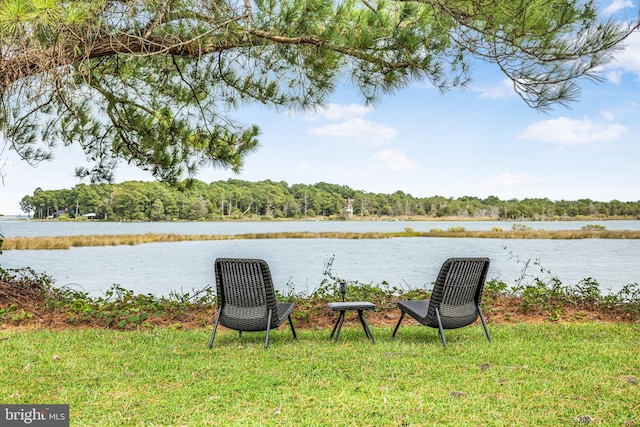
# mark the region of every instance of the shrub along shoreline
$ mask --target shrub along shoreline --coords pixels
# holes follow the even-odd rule
[[[138,294],[114,284],[103,296],[94,297],[76,289],[55,287],[50,277],[35,272],[31,269],[0,269],[0,328],[47,328],[56,329],[80,327],[124,329],[172,328],[176,329],[209,327],[215,318],[215,291],[210,287],[188,293],[171,293],[167,296]],[[482,303],[484,313],[489,322],[506,323],[551,321],[556,322],[579,322],[592,321],[634,323],[640,321],[640,286],[634,283],[624,286],[618,293],[602,295],[597,281],[587,278],[572,286],[565,285],[556,277],[550,276],[546,278],[534,278],[509,289],[503,281],[492,279],[486,282]],[[335,315],[325,308],[327,303],[341,299],[338,286],[340,279],[332,273],[330,260],[322,283],[311,295],[297,294],[292,290],[278,296],[279,300],[295,302],[296,306],[293,315],[295,323],[301,328],[331,328]],[[405,299],[427,299],[430,291],[422,289],[405,290],[391,287],[385,284],[378,286],[351,281],[347,295],[350,300],[365,300],[375,303],[378,310],[368,315],[372,326],[392,326],[397,320],[398,312],[396,302]]]

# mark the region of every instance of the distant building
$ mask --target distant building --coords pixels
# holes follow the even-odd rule
[[[59,219],[60,216],[68,213],[68,210],[66,209],[62,210],[58,210],[48,217],[48,219]]]

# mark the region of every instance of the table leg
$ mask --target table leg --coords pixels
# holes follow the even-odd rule
[[[358,314],[364,330],[367,337],[375,344],[375,340],[364,318],[363,314],[363,310],[358,310]]]
[[[330,336],[330,339],[332,339],[339,323],[340,317],[339,315],[335,323]]]
[[[330,336],[330,340],[335,334],[334,342],[337,342],[338,340],[341,328],[344,321],[345,316],[345,312],[343,309],[339,314],[337,321]]]

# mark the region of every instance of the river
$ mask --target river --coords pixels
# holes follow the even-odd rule
[[[276,288],[283,292],[294,291],[308,294],[320,285],[326,263],[333,259],[333,271],[346,280],[380,285],[385,281],[389,286],[405,289],[430,288],[441,264],[447,257],[468,256],[487,256],[492,260],[488,278],[499,278],[512,287],[522,276],[525,262],[530,261],[525,280],[530,282],[532,276],[548,279],[551,273],[567,285],[573,285],[585,278],[592,278],[598,281],[604,293],[616,292],[628,283],[640,283],[640,240],[607,239],[557,240],[545,239],[533,240],[454,238],[408,238],[346,240],[342,239],[282,239],[201,241],[120,246],[72,248],[68,250],[9,250],[0,255],[0,265],[5,268],[31,267],[52,277],[56,286],[74,286],[93,295],[101,295],[114,284],[142,293],[166,295],[172,292],[190,292],[214,285],[213,260],[218,257],[253,257],[265,259],[270,266]],[[146,233],[221,234],[264,233],[290,231],[385,232],[402,231],[408,226],[417,231],[463,227],[469,230],[511,229],[514,223],[486,221],[449,221],[445,222],[399,221],[329,221],[132,223],[0,221],[0,233],[6,237],[27,236],[55,236],[89,234],[142,234]],[[607,229],[640,230],[640,221],[590,221],[586,222],[517,222],[522,225],[545,230],[578,229],[587,224],[605,225]]]

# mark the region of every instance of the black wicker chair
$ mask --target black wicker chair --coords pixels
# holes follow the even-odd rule
[[[209,343],[209,348],[212,348],[218,324],[239,331],[240,336],[245,331],[266,331],[266,337],[264,347],[268,347],[270,329],[279,327],[287,318],[295,340],[297,336],[290,315],[294,307],[294,303],[277,303],[270,270],[265,260],[257,259],[220,258],[215,261],[215,272],[217,295],[217,315]]]
[[[490,262],[489,258],[450,258],[443,263],[434,286],[430,300],[411,300],[398,302],[398,307],[401,311],[401,315],[391,337],[395,338],[396,334],[405,314],[408,314],[422,324],[434,328],[438,328],[443,345],[447,346],[443,329],[453,329],[463,327],[474,323],[480,317],[487,339],[491,342],[491,338],[480,305],[481,298]]]

